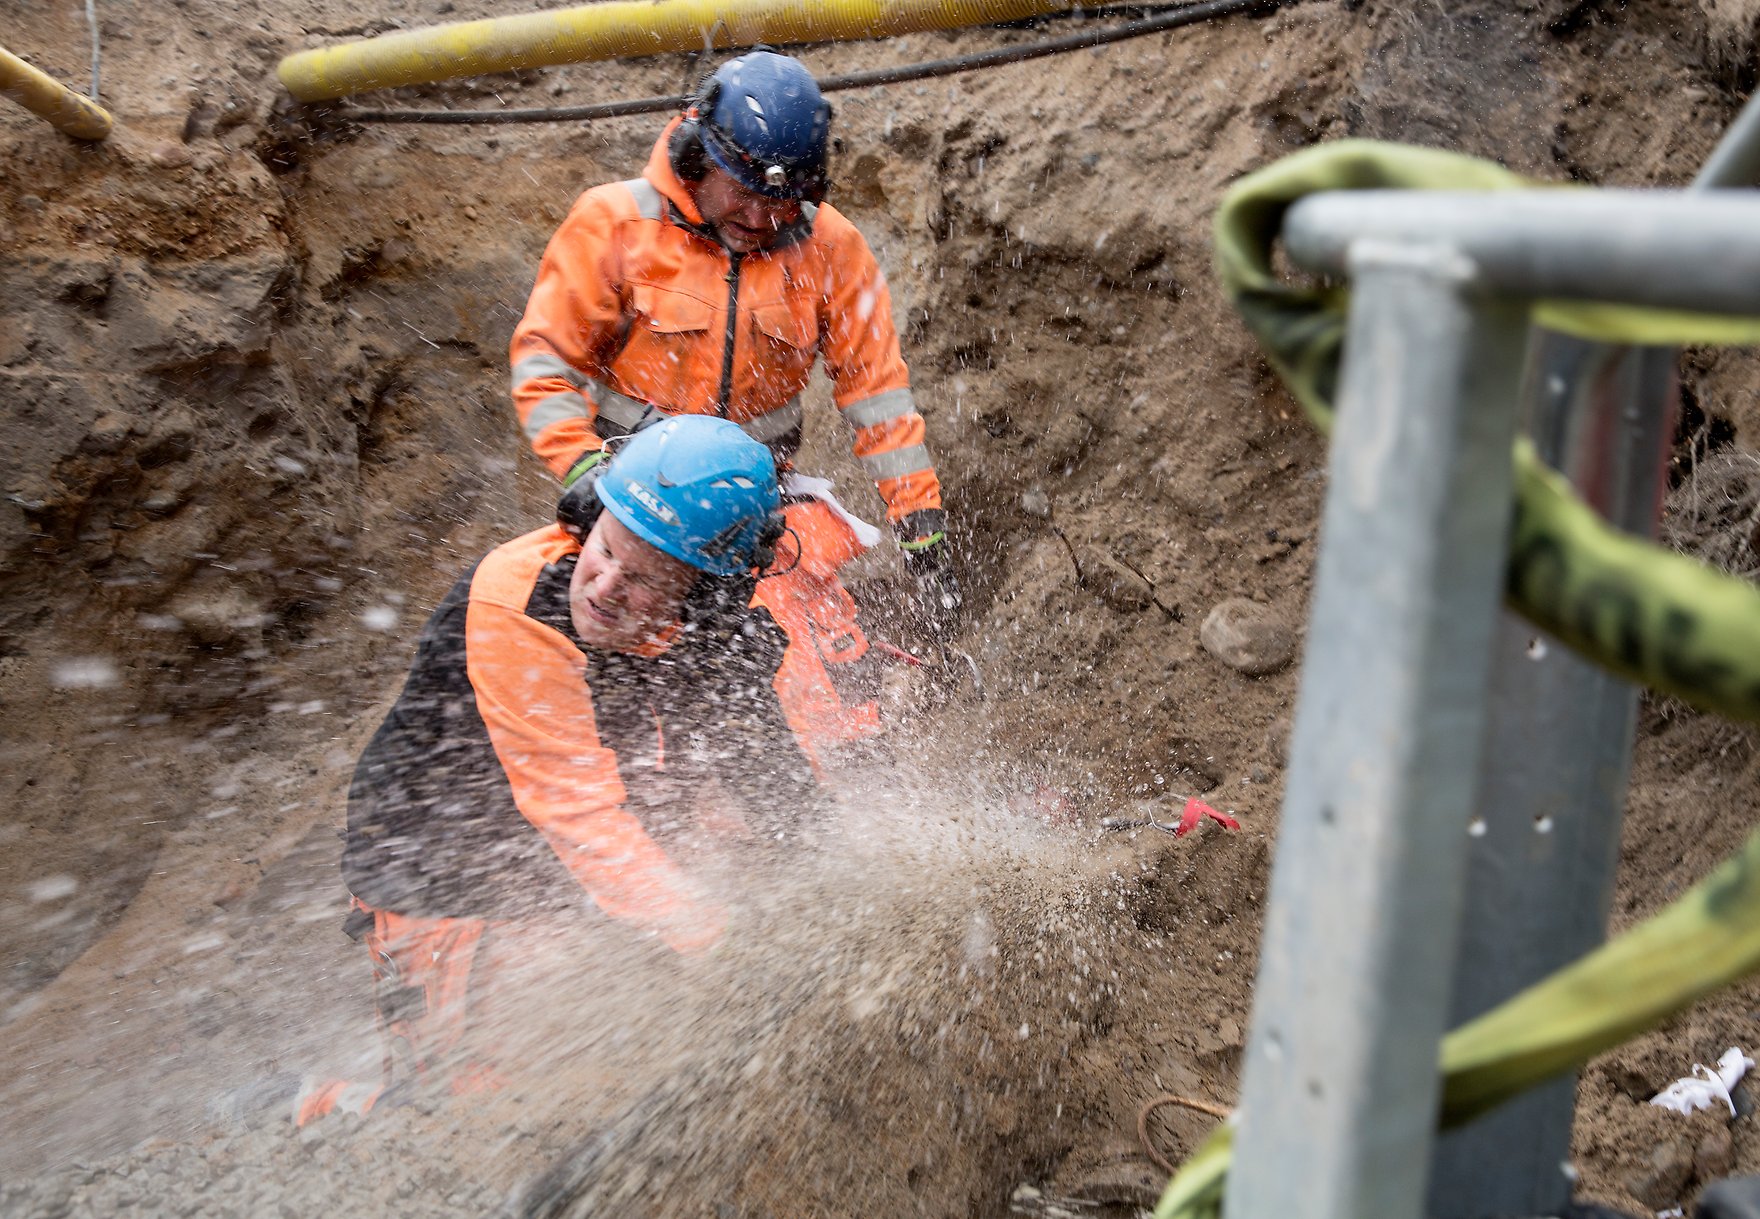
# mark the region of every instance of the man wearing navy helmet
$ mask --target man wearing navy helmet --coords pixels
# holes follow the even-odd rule
[[[514,404],[533,449],[567,483],[601,459],[604,439],[627,433],[656,415],[705,414],[730,419],[771,449],[781,466],[790,526],[804,545],[794,573],[770,590],[796,644],[836,667],[866,653],[853,608],[835,575],[838,564],[877,541],[880,533],[841,510],[823,480],[805,479],[788,468],[802,438],[802,394],[815,361],[823,361],[856,456],[875,480],[909,570],[918,578],[920,619],[937,636],[956,626],[961,594],[949,563],[940,487],[895,331],[887,283],[862,235],[824,199],[832,112],[807,68],[789,57],[760,49],[724,62],[662,133],[640,178],[596,187],[582,195],[549,244],[510,350]]]
[[[564,498],[557,523],[502,544],[461,577],[428,620],[403,691],[359,760],[351,787],[343,871],[353,898],[348,929],[371,952],[381,1030],[417,1075],[465,1092],[494,1079],[492,1056],[465,1042],[469,1012],[485,987],[484,952],[524,919],[582,916],[602,924],[606,918],[686,954],[704,949],[722,933],[723,917],[662,845],[670,834],[692,829],[685,811],[708,786],[770,840],[819,799],[816,781],[783,719],[772,685],[785,642],[766,612],[749,608],[756,571],[769,565],[781,526],[774,464],[769,452],[728,421],[684,416],[642,430]],[[337,1081],[302,1098],[300,1121],[331,1111],[353,1087],[353,1109],[369,1109],[379,1090]]]

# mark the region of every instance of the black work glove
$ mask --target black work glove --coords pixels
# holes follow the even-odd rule
[[[564,491],[557,505],[557,520],[564,530],[578,541],[583,541],[595,523],[601,510],[601,503],[596,494],[596,484],[604,472],[608,455],[604,449],[585,452],[570,469],[563,479]]]
[[[938,532],[929,540],[903,544],[906,567],[917,585],[916,608],[925,628],[936,643],[946,643],[946,637],[956,632],[962,619],[963,599],[958,580],[951,567],[949,545],[944,534]]]

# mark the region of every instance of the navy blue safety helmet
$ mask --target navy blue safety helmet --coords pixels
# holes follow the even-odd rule
[[[831,110],[811,73],[794,58],[768,51],[754,51],[723,63],[702,87],[690,110],[699,123],[702,145],[713,163],[749,190],[771,198],[819,203],[825,193]]]

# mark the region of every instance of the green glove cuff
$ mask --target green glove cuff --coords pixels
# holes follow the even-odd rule
[[[919,553],[945,540],[946,535],[944,531],[937,531],[926,537],[900,543],[900,549],[910,554]]]
[[[565,489],[571,486],[583,475],[605,460],[607,455],[604,449],[590,450],[577,459],[561,480]]]

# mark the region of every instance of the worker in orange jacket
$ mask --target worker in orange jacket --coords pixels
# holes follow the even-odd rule
[[[816,359],[823,360],[857,457],[874,478],[918,589],[919,620],[937,636],[955,627],[962,597],[950,564],[940,489],[895,332],[885,279],[860,232],[824,201],[831,111],[809,71],[789,56],[756,50],[722,64],[657,141],[642,177],[587,190],[551,239],[510,349],[513,401],[532,447],[567,483],[601,460],[604,439],[631,431],[656,414],[709,414],[730,419],[771,449],[783,470],[787,514],[802,561],[764,590],[799,651],[780,690],[792,723],[807,741],[864,735],[873,719],[872,705],[837,697],[837,670],[865,659],[868,644],[835,570],[881,535],[840,508],[825,481],[803,478],[788,467],[802,439],[802,394]]]
[[[783,528],[770,453],[726,420],[684,417],[646,428],[564,496],[558,522],[497,547],[460,579],[429,618],[403,691],[359,760],[351,788],[343,871],[353,898],[348,930],[371,951],[388,1078],[406,1060],[416,1076],[462,1093],[495,1083],[494,1052],[466,1035],[494,975],[484,969],[484,948],[523,919],[579,916],[588,924],[610,919],[689,955],[721,935],[724,919],[661,844],[685,825],[696,797],[708,787],[768,843],[822,799],[808,764],[785,723],[772,686],[785,646],[781,630],[751,599],[757,570],[770,566]],[[295,1115],[302,1123],[339,1105],[370,1109],[380,1090],[339,1081],[307,1090]]]

